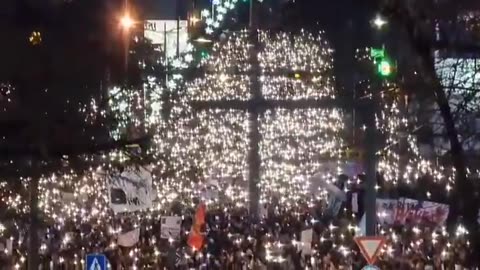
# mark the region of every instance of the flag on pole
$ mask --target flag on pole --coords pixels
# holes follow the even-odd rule
[[[198,207],[195,215],[195,219],[193,223],[191,231],[189,236],[188,241],[189,246],[196,250],[200,250],[203,246],[204,240],[204,236],[202,232],[202,228],[205,224],[206,209],[206,205],[204,203],[200,203]]]

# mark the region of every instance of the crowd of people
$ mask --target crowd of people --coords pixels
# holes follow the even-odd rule
[[[185,218],[182,225],[181,236],[177,239],[160,239],[160,221],[152,219],[144,221],[138,224],[126,218],[117,221],[120,227],[99,223],[77,224],[66,224],[61,231],[54,226],[45,228],[40,249],[41,259],[41,269],[63,269],[68,270],[85,269],[85,256],[90,253],[104,253],[113,269],[264,269],[359,269],[366,264],[352,238],[358,230],[346,217],[327,221],[326,217],[316,217],[309,211],[302,212],[298,211],[278,212],[259,222],[252,222],[243,211],[228,213],[221,211],[210,211],[207,215],[204,245],[201,250],[194,251],[186,244],[192,221],[190,217]],[[473,269],[475,261],[469,260],[469,244],[466,233],[460,231],[455,234],[449,234],[443,229],[419,224],[406,226],[397,226],[381,227],[379,232],[387,237],[387,243],[382,250],[378,263],[381,269]],[[19,235],[5,235],[2,240],[9,237],[16,240],[11,244],[13,250],[1,253],[2,269],[25,269],[27,241]],[[140,227],[140,237],[134,245],[127,247],[117,246],[115,228],[131,228]],[[307,228],[313,228],[312,243],[302,243],[300,237],[301,231]],[[304,244],[311,245],[311,251],[304,253]]]
[[[41,239],[39,269],[84,270],[86,254],[96,253],[105,254],[112,269],[169,269],[270,270],[316,269],[320,270],[361,269],[366,263],[353,238],[362,234],[360,223],[362,207],[353,211],[349,200],[344,202],[339,212],[333,213],[327,201],[321,200],[315,204],[299,202],[294,208],[285,209],[274,203],[266,205],[260,218],[253,220],[246,209],[225,205],[208,205],[202,229],[203,243],[198,250],[191,247],[188,240],[195,218],[196,208],[172,207],[170,212],[157,213],[151,212],[116,215],[104,220],[100,219],[84,220],[80,217],[61,223],[44,223],[39,233]],[[407,224],[378,224],[378,234],[385,236],[386,240],[376,263],[381,269],[478,269],[478,260],[474,259],[468,233],[461,225],[455,226],[456,230],[447,230],[443,224],[439,224],[407,221]],[[0,263],[0,269],[27,269],[28,228],[27,222],[22,224],[19,220],[2,223],[0,230]],[[179,235],[165,238],[162,232],[162,216],[180,216]],[[136,232],[127,242],[119,240],[120,235]],[[311,236],[305,239],[302,233],[311,229]]]

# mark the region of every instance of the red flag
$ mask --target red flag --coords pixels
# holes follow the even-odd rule
[[[201,231],[203,226],[205,225],[206,207],[205,203],[201,203],[198,207],[195,215],[195,219],[193,223],[191,231],[189,236],[188,241],[189,246],[196,250],[200,250],[203,246],[204,240],[204,236]]]

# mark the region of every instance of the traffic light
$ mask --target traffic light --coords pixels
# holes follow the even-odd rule
[[[385,56],[385,49],[383,48],[379,49],[375,48],[371,48],[370,50],[370,54],[373,59],[384,58]]]
[[[386,53],[384,48],[378,49],[380,48],[371,48],[370,51],[370,55],[372,59],[373,59],[377,69],[377,73],[382,77],[386,78],[392,76],[395,70],[395,66],[390,59]]]
[[[393,67],[391,63],[386,59],[384,59],[380,61],[377,66],[378,70],[378,72],[381,76],[386,77],[390,76],[393,72]]]
[[[206,49],[202,49],[200,52],[200,55],[201,59],[205,59],[209,58],[210,54],[209,53]]]

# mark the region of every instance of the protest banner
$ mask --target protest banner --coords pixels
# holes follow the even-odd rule
[[[117,240],[117,244],[120,246],[127,247],[131,247],[135,245],[139,240],[140,233],[140,229],[138,228],[133,230],[119,235]]]
[[[429,223],[435,224],[439,226],[444,225],[447,219],[449,212],[449,205],[428,201],[423,201],[407,198],[401,198],[399,199],[377,199],[377,212],[378,222],[381,224],[399,224],[403,225],[408,223],[412,224]]]
[[[317,173],[310,178],[310,182],[316,184],[317,190],[321,190],[325,191],[328,195],[328,208],[327,212],[331,215],[334,216],[338,215],[338,213],[342,205],[347,199],[346,193],[335,185],[334,183],[330,182],[325,179],[321,173]]]
[[[182,218],[177,216],[163,216],[161,219],[161,234],[160,234],[162,239],[177,239],[180,235]]]
[[[441,225],[445,224],[448,217],[449,211],[449,206],[447,205],[429,201],[421,201],[413,199],[406,198],[402,198],[398,200],[397,208],[395,215],[395,223],[400,224],[412,223],[413,224],[425,223],[426,222]]]
[[[396,211],[397,210],[398,200],[396,199],[378,199],[376,200],[377,212],[377,218],[379,223],[382,224],[394,224]]]
[[[153,196],[152,179],[151,173],[146,169],[142,167],[136,168],[131,167],[124,170],[124,172],[107,175],[109,185],[110,185],[109,193],[110,201],[110,206],[115,213],[130,212],[145,210],[152,207]]]
[[[313,233],[313,229],[302,230],[301,235],[300,249],[301,251],[303,256],[312,254],[312,247]]]

